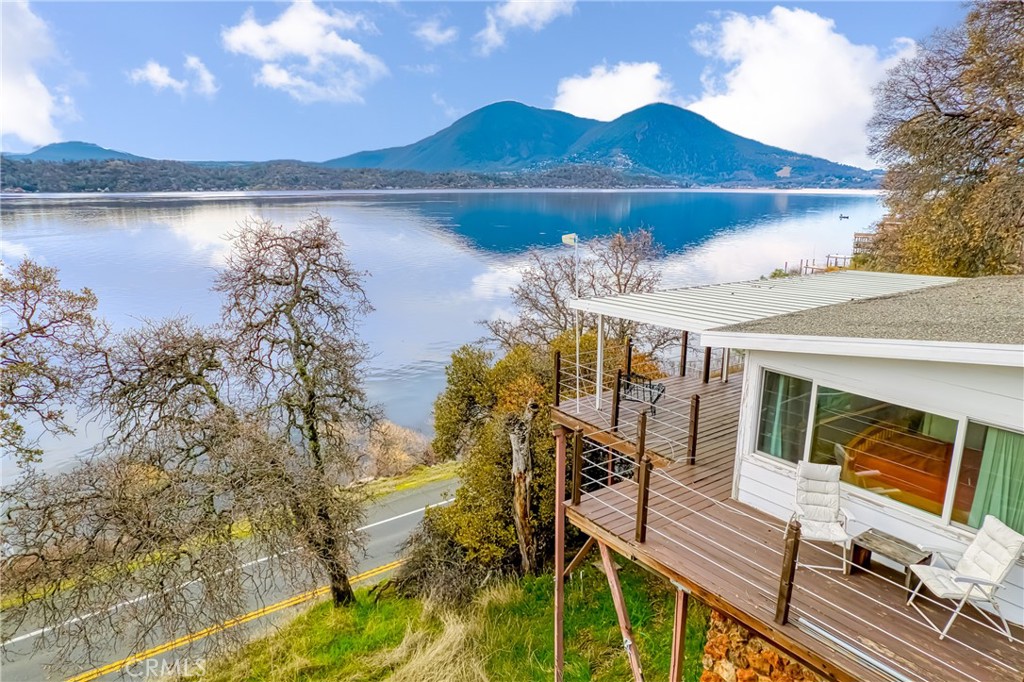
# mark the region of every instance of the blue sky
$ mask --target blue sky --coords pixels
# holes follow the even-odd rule
[[[511,100],[605,120],[652,101],[666,101],[689,107],[730,130],[788,148],[868,167],[864,127],[871,110],[871,88],[887,69],[936,28],[956,24],[966,11],[959,3],[906,2],[759,3],[633,2],[334,2],[30,2],[2,0],[3,17],[2,146],[5,151],[26,151],[55,140],[83,140],[149,157],[197,160],[294,158],[319,161],[366,149],[406,144],[437,131],[461,115],[494,101]]]

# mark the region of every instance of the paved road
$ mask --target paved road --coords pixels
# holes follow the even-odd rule
[[[361,573],[395,560],[401,545],[422,517],[424,507],[441,503],[450,498],[458,484],[457,479],[432,483],[410,490],[397,492],[375,502],[368,511],[365,529],[367,536],[367,556],[359,562],[354,573]],[[47,682],[87,672],[91,668],[63,670],[61,675],[51,674],[48,669],[54,662],[54,656],[46,651],[32,652],[37,636],[32,627],[26,626],[12,637],[13,643],[8,646],[8,659],[0,662],[0,678],[5,682]],[[205,640],[186,648],[175,649],[132,665],[123,670],[95,678],[101,680],[153,680],[171,677],[171,672],[186,672],[189,665],[194,673],[203,663],[210,640]],[[293,616],[297,609],[289,608],[239,626],[246,636],[253,637],[264,634]],[[277,586],[261,601],[252,596],[249,600],[250,609],[257,609],[293,596],[295,591],[283,585]],[[115,645],[98,657],[104,664],[119,661],[133,652]],[[212,623],[196,623],[194,630],[198,630]],[[182,631],[175,636],[190,634]]]

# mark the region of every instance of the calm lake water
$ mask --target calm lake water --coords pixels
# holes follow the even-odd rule
[[[376,310],[365,321],[361,332],[375,354],[370,365],[368,390],[395,422],[429,433],[432,402],[444,384],[444,367],[452,350],[483,335],[477,321],[509,313],[508,287],[517,281],[527,249],[561,249],[560,235],[574,231],[587,238],[644,225],[667,250],[660,264],[666,287],[755,278],[789,262],[850,251],[853,231],[861,231],[883,215],[879,197],[870,193],[679,191],[471,192],[322,193],[297,195],[284,193],[94,196],[4,196],[0,210],[3,260],[13,262],[25,254],[59,269],[65,287],[91,287],[99,297],[101,314],[119,329],[144,319],[186,314],[203,324],[218,318],[219,300],[208,290],[227,249],[224,235],[250,215],[292,225],[316,210],[329,217],[347,244],[353,264],[370,273],[365,287]],[[77,438],[45,443],[50,464],[62,462],[97,438],[96,427],[85,424]]]

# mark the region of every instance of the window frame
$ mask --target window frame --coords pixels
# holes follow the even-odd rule
[[[813,437],[819,387],[824,386],[833,389],[950,419],[958,423],[950,463],[950,471],[941,514],[935,514],[872,492],[866,489],[841,481],[841,488],[847,496],[869,504],[898,510],[919,518],[928,523],[961,533],[976,534],[978,529],[952,521],[956,487],[959,479],[968,423],[974,423],[1023,435],[1020,425],[1005,425],[992,420],[973,417],[970,412],[954,412],[908,405],[897,399],[881,397],[874,391],[864,391],[862,387],[853,388],[840,377],[826,379],[794,373],[789,369],[782,369],[773,364],[758,364],[758,385],[756,391],[756,408],[752,414],[754,425],[750,454],[773,465],[795,470],[796,464],[787,460],[759,450],[760,420],[766,371],[811,382],[811,390],[804,446],[800,461],[809,461]]]
[[[765,452],[759,449],[761,420],[761,413],[763,405],[765,380],[765,374],[769,372],[809,382],[811,386],[810,400],[808,410],[806,415],[807,423],[803,449],[799,461],[804,461],[807,456],[807,437],[810,432],[810,418],[813,413],[814,401],[816,394],[816,384],[814,379],[779,370],[766,365],[760,365],[760,369],[757,392],[757,406],[754,412],[754,422],[752,452],[773,462],[795,468],[797,463]]]

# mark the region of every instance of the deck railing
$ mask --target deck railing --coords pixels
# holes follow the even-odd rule
[[[927,682],[931,678],[902,661],[843,639],[822,614],[837,613],[860,628],[858,639],[871,639],[872,632],[882,633],[919,659],[930,661],[950,679],[983,682],[988,678],[963,662],[963,669],[948,662],[961,658],[936,654],[937,632],[934,641],[905,634],[907,630],[925,628],[915,611],[892,606],[905,601],[907,585],[880,571],[857,566],[858,577],[832,575],[818,565],[825,560],[842,569],[848,559],[832,545],[823,546],[800,540],[799,522],[793,519],[787,524],[705,494],[700,487],[686,484],[663,469],[653,468],[644,447],[650,421],[644,412],[639,413],[632,457],[623,454],[619,448],[627,439],[598,441],[596,435],[617,436],[610,428],[602,434],[575,431],[568,501],[574,507],[591,500],[603,508],[601,513],[628,518],[634,530],[632,542],[641,547],[653,536],[695,559],[707,561],[758,593],[766,593],[776,584],[775,621],[781,625],[791,624],[816,638],[823,638],[849,656],[899,682]],[[980,658],[1013,674],[1021,672],[979,644],[972,632],[972,643],[948,634],[940,646],[964,653],[963,661]],[[963,611],[960,616],[976,628],[984,628],[1005,642],[1005,636],[990,624]],[[954,608],[947,602],[923,596],[933,610],[948,616]],[[708,548],[714,548],[712,554],[729,556],[728,562],[717,562],[709,556]],[[772,562],[763,561],[765,550],[776,559]],[[849,608],[849,604],[864,604],[864,609]],[[800,553],[814,557],[806,563]],[[795,593],[801,596],[799,603],[792,600]],[[894,590],[903,597],[892,599]],[[762,529],[752,534],[750,527]]]

